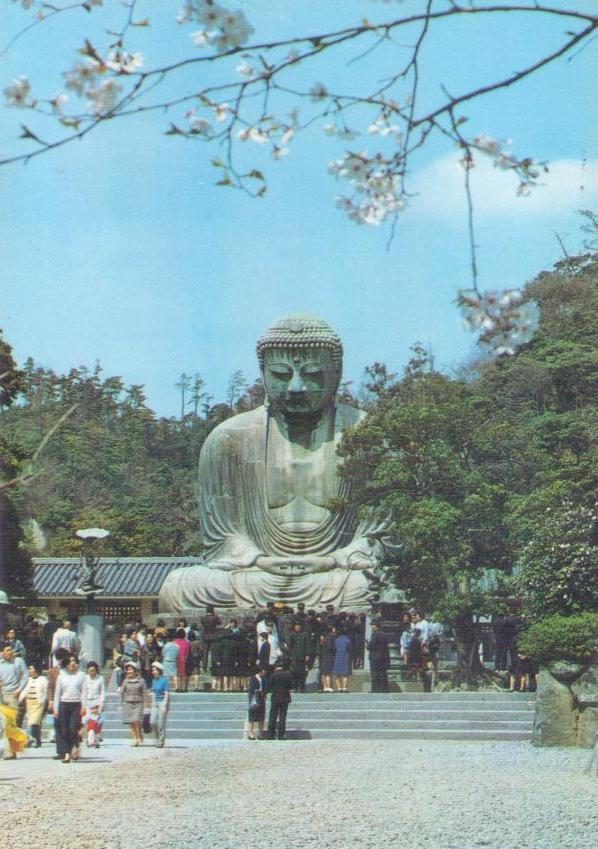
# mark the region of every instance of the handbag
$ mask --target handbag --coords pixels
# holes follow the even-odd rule
[[[256,708],[262,706],[264,699],[264,694],[262,688],[254,692],[251,697],[249,703],[249,709]]]

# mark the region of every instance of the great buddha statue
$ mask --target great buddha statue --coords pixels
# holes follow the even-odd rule
[[[358,521],[354,508],[330,510],[331,499],[349,495],[352,482],[340,477],[337,449],[344,430],[357,424],[365,413],[336,401],[341,376],[343,348],[340,338],[326,322],[312,315],[296,314],[275,322],[258,341],[257,350],[266,396],[265,405],[230,418],[214,429],[202,447],[199,464],[200,527],[206,550],[204,565],[175,569],[165,581],[160,596],[160,610],[176,612],[209,604],[225,607],[249,608],[265,607],[267,601],[302,602],[314,607],[332,603],[339,609],[365,606],[373,595],[368,577],[382,559],[383,551],[373,520]]]

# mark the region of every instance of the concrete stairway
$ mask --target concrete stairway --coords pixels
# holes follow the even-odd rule
[[[396,738],[477,740],[481,741],[530,740],[534,714],[533,694],[485,693],[400,693],[378,694],[361,693],[331,694],[294,694],[288,716],[288,737],[296,739],[373,739]],[[175,694],[168,722],[168,738],[177,740],[224,739],[242,739],[248,699],[244,694],[206,693]],[[122,725],[116,695],[110,695],[106,711],[105,740],[129,737],[128,728]]]

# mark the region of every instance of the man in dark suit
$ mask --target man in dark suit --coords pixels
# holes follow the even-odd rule
[[[268,632],[262,632],[259,636],[257,663],[258,669],[264,669],[267,675],[271,672],[270,663],[270,658],[271,648],[268,639]]]
[[[388,637],[380,628],[379,622],[372,622],[372,626],[371,637],[367,644],[369,654],[371,677],[371,692],[389,692],[388,671],[390,664],[390,659]]]
[[[293,677],[296,692],[304,692],[308,665],[311,647],[311,642],[308,635],[304,631],[300,621],[296,621],[289,637],[288,646],[290,661],[290,670]]]
[[[291,701],[291,691],[294,682],[293,677],[290,672],[284,669],[281,662],[277,662],[274,672],[270,679],[268,688],[271,693],[270,712],[268,726],[268,738],[273,739],[284,740],[286,733],[286,718],[289,704]]]

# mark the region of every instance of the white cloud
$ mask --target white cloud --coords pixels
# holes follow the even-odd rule
[[[494,217],[505,216],[532,216],[540,218],[550,218],[575,211],[580,208],[596,208],[598,204],[598,161],[556,160],[548,163],[549,172],[541,175],[538,187],[528,196],[517,196],[518,181],[516,175],[494,167],[489,157],[477,156],[475,168],[471,171],[471,184],[476,216]],[[466,203],[464,187],[464,172],[457,156],[452,154],[436,160],[426,167],[414,173],[407,187],[418,194],[410,203],[410,208],[420,214],[437,217],[462,216],[466,214]]]

